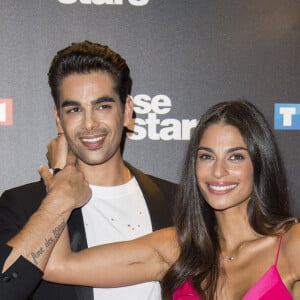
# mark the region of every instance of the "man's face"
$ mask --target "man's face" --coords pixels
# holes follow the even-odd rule
[[[57,112],[57,120],[63,129],[65,135],[71,149],[81,162],[88,165],[96,165],[104,163],[111,159],[120,157],[120,144],[122,136],[123,127],[128,125],[130,121],[132,113],[132,102],[128,96],[124,113],[122,109],[119,96],[113,89],[113,81],[110,75],[104,72],[93,72],[86,74],[74,74],[66,76],[61,83],[60,90],[59,115]]]

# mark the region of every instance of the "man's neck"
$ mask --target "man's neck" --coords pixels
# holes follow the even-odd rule
[[[104,163],[97,165],[88,165],[80,161],[77,162],[78,169],[83,172],[84,175],[89,184],[93,185],[104,186],[115,186],[124,184],[131,179],[131,175],[129,170],[122,159],[121,159],[114,161],[115,160],[110,160]]]

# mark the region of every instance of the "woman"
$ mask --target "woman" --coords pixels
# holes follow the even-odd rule
[[[151,280],[159,280],[162,284],[163,294],[169,299],[245,299],[270,299],[274,300],[299,299],[300,262],[298,258],[300,251],[300,227],[290,213],[286,180],[282,163],[272,132],[263,116],[254,105],[246,101],[233,101],[216,104],[202,116],[190,142],[183,171],[179,194],[176,202],[175,227],[159,231],[135,240],[90,248],[77,253],[71,253],[68,245],[66,232],[56,246],[46,269],[45,279],[62,283],[99,286],[104,287],[126,285]]]

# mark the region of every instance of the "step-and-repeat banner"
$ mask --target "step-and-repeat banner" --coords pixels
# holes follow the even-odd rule
[[[300,10],[300,0],[225,0],[219,1],[203,0],[0,0],[0,152],[1,156],[0,167],[0,193],[9,188],[40,179],[36,168],[42,163],[46,163],[46,144],[57,133],[53,116],[53,103],[47,81],[47,72],[51,60],[57,51],[73,42],[89,40],[106,44],[126,58],[132,72],[133,84],[132,95],[135,103],[136,121],[135,133],[125,144],[124,158],[146,172],[178,182],[183,158],[190,134],[201,114],[212,104],[224,100],[243,98],[253,102],[261,109],[274,129],[286,166],[294,210],[300,215],[300,68],[299,64]]]

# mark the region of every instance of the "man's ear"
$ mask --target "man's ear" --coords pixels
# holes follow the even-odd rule
[[[63,133],[64,131],[62,127],[58,111],[57,110],[57,109],[55,105],[53,111],[56,122],[58,133]]]
[[[132,96],[128,95],[126,99],[124,113],[124,127],[130,127],[131,123],[132,123],[133,113],[133,101]]]

